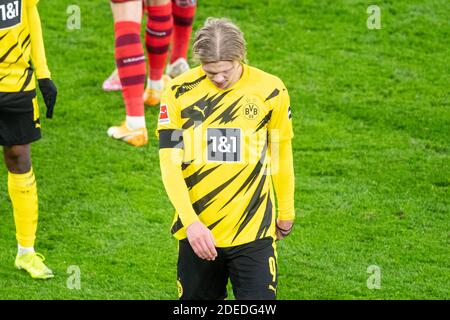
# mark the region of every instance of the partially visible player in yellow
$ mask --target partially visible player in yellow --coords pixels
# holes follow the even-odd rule
[[[15,266],[19,269],[24,269],[35,279],[47,279],[53,277],[52,271],[43,263],[44,259],[42,255],[34,251],[38,217],[38,202],[36,182],[31,163],[30,148],[30,143],[40,138],[40,130],[39,111],[36,98],[35,81],[36,76],[47,108],[46,118],[52,118],[57,92],[55,85],[51,79],[46,60],[40,20],[37,8],[37,0],[1,0],[0,5],[0,143],[3,147],[4,157],[8,172],[8,189],[13,208],[18,246],[18,251],[15,261]]]
[[[194,55],[202,65],[186,72],[173,80],[162,96],[158,127],[161,172],[166,191],[176,211],[171,233],[179,240],[178,271],[178,285],[181,299],[224,299],[227,295],[226,286],[230,278],[236,299],[275,299],[278,281],[276,239],[280,240],[290,233],[294,222],[294,177],[291,141],[293,135],[289,97],[286,87],[279,78],[244,63],[246,54],[246,47],[243,35],[237,26],[226,19],[209,18],[204,25],[196,34],[193,47]]]

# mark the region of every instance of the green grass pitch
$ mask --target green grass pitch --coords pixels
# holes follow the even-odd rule
[[[200,0],[194,28],[198,28],[207,16],[226,16],[238,23],[247,37],[249,63],[282,78],[289,89],[295,130],[294,147],[296,183],[296,224],[292,235],[279,243],[279,299],[449,299],[450,277],[450,58],[449,2],[444,0],[384,1],[260,0]],[[15,233],[10,202],[7,193],[7,171],[3,165],[0,170],[0,299],[177,299],[176,268],[177,244],[169,232],[173,211],[164,190],[159,172],[158,145],[154,133],[158,109],[146,109],[150,140],[149,145],[139,149],[112,140],[106,136],[106,128],[123,120],[124,110],[120,93],[102,93],[101,84],[113,69],[113,24],[108,1],[41,0],[39,7],[49,65],[59,93],[54,120],[42,119],[43,139],[32,146],[33,163],[38,183],[40,217],[36,249],[44,254],[57,277],[48,281],[33,281],[26,273],[15,270],[13,264],[16,251]],[[81,10],[81,30],[67,30],[67,6],[77,4]],[[381,30],[368,30],[367,25],[367,6],[377,4],[381,10]],[[68,289],[70,265],[80,269],[81,289]],[[373,289],[371,280],[370,265],[380,268],[380,286]],[[45,107],[40,98],[42,114]]]

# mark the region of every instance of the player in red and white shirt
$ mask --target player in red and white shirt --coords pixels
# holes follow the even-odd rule
[[[116,46],[115,51],[117,69],[112,74],[104,83],[103,87],[105,91],[123,90],[123,94],[127,111],[127,120],[120,126],[111,127],[107,132],[111,137],[123,140],[134,146],[140,146],[147,143],[147,132],[145,128],[144,103],[151,106],[159,104],[164,85],[171,77],[175,77],[189,69],[187,62],[187,54],[192,27],[193,19],[196,9],[196,0],[144,0],[141,5],[141,0],[111,0],[111,4],[115,23]],[[145,43],[148,55],[149,71],[147,82],[147,88],[144,94],[142,76],[146,72],[142,47],[138,47],[137,37],[140,33],[140,26],[143,10],[147,12],[147,21],[145,37]],[[167,68],[168,75],[163,75],[169,51],[173,33],[173,43],[170,63]],[[124,44],[123,39],[132,39],[130,43]]]

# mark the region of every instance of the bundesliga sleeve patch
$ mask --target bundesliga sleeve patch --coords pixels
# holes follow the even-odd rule
[[[158,123],[161,124],[166,124],[170,123],[170,119],[169,117],[167,105],[161,105],[160,108],[159,118]]]

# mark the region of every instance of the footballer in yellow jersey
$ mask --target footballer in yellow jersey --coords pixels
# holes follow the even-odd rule
[[[51,119],[56,99],[57,91],[47,66],[39,15],[36,5],[39,0],[0,0],[0,143],[3,147],[4,157],[8,172],[8,189],[13,207],[18,245],[18,251],[15,261],[16,268],[26,270],[33,278],[46,279],[53,277],[53,272],[43,263],[44,257],[34,251],[38,216],[38,205],[36,181],[31,164],[30,149],[30,143],[40,138],[40,130],[39,111],[36,98],[35,81],[36,76],[47,108],[46,116]]]
[[[239,35],[235,26],[225,19],[209,19],[197,34],[194,54],[200,55],[201,66],[195,68],[174,79],[164,93],[161,102],[158,128],[161,170],[167,193],[176,210],[172,228],[173,234],[179,241],[178,283],[182,299],[221,299],[226,297],[226,286],[229,275],[237,299],[275,299],[277,283],[276,253],[274,240],[289,234],[294,218],[292,149],[290,142],[293,137],[289,96],[286,87],[279,78],[243,63],[240,56],[214,57],[218,50],[214,49],[202,59],[198,43],[204,40],[203,49],[207,50],[214,45],[225,51]],[[232,38],[220,43],[220,38],[226,39],[231,32]]]
[[[177,78],[163,97],[158,128],[162,146],[176,146],[182,138],[184,151],[182,172],[195,213],[212,231],[217,247],[229,247],[239,245],[269,236],[275,237],[274,193],[271,181],[270,143],[274,133],[278,140],[291,139],[293,135],[291,121],[289,117],[289,98],[286,88],[279,79],[251,66],[242,63],[243,72],[240,79],[230,88],[221,90],[208,80],[202,68],[197,67]],[[186,237],[185,226],[177,213],[172,229],[175,237],[180,240]]]

